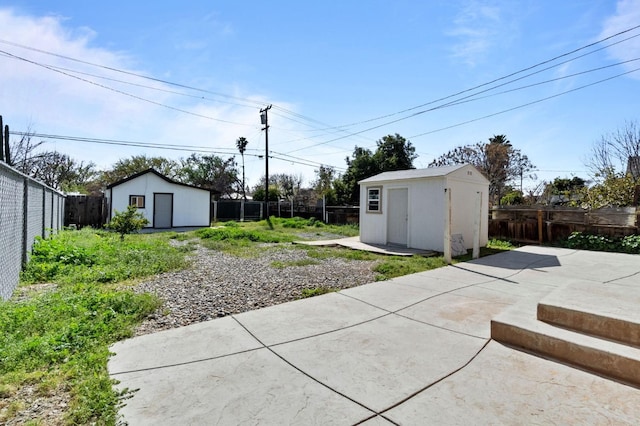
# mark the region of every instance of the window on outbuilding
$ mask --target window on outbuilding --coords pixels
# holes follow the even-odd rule
[[[135,206],[137,208],[145,208],[145,196],[141,195],[130,195],[130,198],[129,205]]]
[[[374,213],[381,213],[382,209],[381,208],[382,196],[381,198],[382,191],[382,187],[367,187],[367,212]]]

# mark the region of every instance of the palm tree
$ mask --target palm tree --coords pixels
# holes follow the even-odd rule
[[[246,202],[245,170],[244,159],[244,152],[245,152],[248,141],[245,137],[241,137],[236,141],[236,145],[241,155],[242,159],[242,186],[243,198]]]

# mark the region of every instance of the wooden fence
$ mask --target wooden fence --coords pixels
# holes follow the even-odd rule
[[[585,210],[580,208],[537,206],[527,207],[516,206],[512,207],[494,207],[491,211],[491,216],[489,220],[489,237],[525,243],[551,243],[565,238],[575,231],[611,237],[620,237],[639,233],[640,209],[635,207],[617,208],[606,208],[594,210]]]
[[[71,195],[67,195],[65,206],[64,225],[68,227],[73,226],[79,229],[85,226],[90,226],[96,228],[101,228],[106,222],[108,212],[108,208],[106,198],[101,196]]]

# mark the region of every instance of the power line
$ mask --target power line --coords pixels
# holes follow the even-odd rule
[[[263,106],[266,104],[249,99],[238,97],[191,86],[166,80],[148,76],[128,71],[91,62],[44,50],[20,44],[6,40],[0,38],[0,43],[8,44],[12,46],[30,50],[75,62],[100,68],[107,70],[132,76],[157,82],[200,92],[207,93],[231,99],[234,99],[255,104],[255,106]]]
[[[449,99],[478,89],[509,78],[522,73],[573,54],[618,36],[640,28],[640,25],[638,25],[589,44],[541,62],[487,82],[458,92],[447,96],[399,111],[373,118],[345,125],[337,126],[334,128],[346,128],[379,120],[414,110],[431,104]],[[468,96],[473,96],[511,83],[573,61],[592,54],[618,44],[640,36],[640,33],[626,38],[570,59],[537,71],[490,88]],[[412,114],[406,118],[412,117]],[[389,122],[394,123],[395,121]]]
[[[581,86],[546,97],[542,98],[523,104],[511,108],[487,115],[459,123],[449,126],[426,132],[411,136],[409,138],[414,138],[446,130],[464,125],[484,119],[499,115],[519,109],[539,103],[573,92],[587,88],[631,73],[640,71],[640,67],[632,70],[619,74],[600,80]]]
[[[213,148],[201,146],[189,145],[167,144],[132,141],[83,137],[78,136],[58,135],[30,132],[10,131],[10,135],[17,136],[27,136],[48,139],[89,143],[120,146],[127,146],[169,150],[173,151],[205,153],[234,156],[238,153],[232,148]],[[324,164],[285,154],[272,151],[269,158],[311,167],[318,167]],[[244,153],[245,156],[260,158],[264,158],[264,154],[258,154]],[[248,151],[261,151],[261,150],[253,148]],[[338,170],[346,170],[342,168],[333,167]]]
[[[256,127],[253,125],[234,122],[204,115],[168,105],[148,99],[101,84],[48,66],[10,53],[0,49],[0,53],[12,58],[26,62],[64,75],[107,90],[139,100],[179,112],[194,116],[224,123],[245,126]]]
[[[560,58],[568,56],[620,35],[634,30],[640,28],[640,24],[633,27],[571,51],[522,69],[504,76],[476,86],[439,99],[391,114],[355,124],[361,124],[365,122],[373,121],[413,110],[420,107],[428,105],[460,95],[494,83],[554,61]],[[331,143],[352,136],[357,135],[401,121],[438,109],[454,104],[460,100],[458,100],[421,111],[393,120],[355,132],[351,132],[350,134],[294,150],[288,152],[291,153],[321,145]],[[485,90],[468,96],[462,99],[466,99],[496,88],[538,73],[536,72]],[[628,40],[640,36],[638,34],[596,50],[594,52]],[[563,63],[569,62],[592,53],[591,52],[584,55],[579,56]],[[538,72],[540,72],[554,67],[552,66]]]

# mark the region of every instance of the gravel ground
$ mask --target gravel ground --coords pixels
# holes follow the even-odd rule
[[[373,282],[376,274],[371,270],[376,261],[357,261],[338,258],[314,259],[308,257],[306,250],[268,245],[264,245],[262,254],[256,258],[243,258],[204,248],[200,246],[192,253],[192,266],[184,270],[161,274],[136,286],[135,291],[157,294],[164,302],[163,306],[142,323],[136,330],[136,336],[200,322],[299,299],[303,289],[321,287],[342,289]],[[288,266],[279,269],[270,265],[274,262],[286,263],[311,260],[319,263],[302,266]]]

